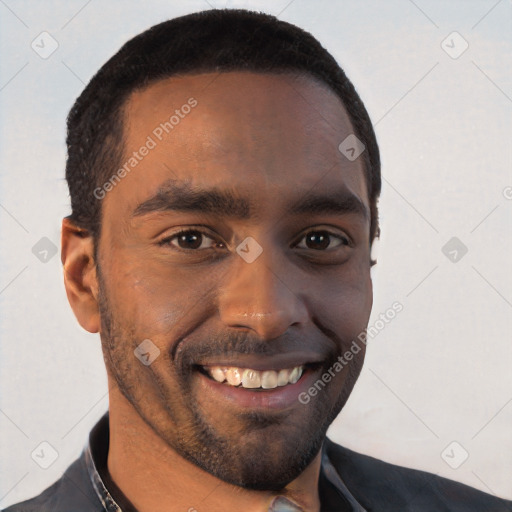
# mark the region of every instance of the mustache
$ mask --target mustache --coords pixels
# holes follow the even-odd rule
[[[213,334],[186,336],[179,339],[174,346],[171,352],[171,357],[177,366],[182,368],[189,367],[204,359],[219,359],[228,358],[239,355],[254,355],[269,358],[291,352],[306,352],[314,355],[316,359],[332,363],[342,351],[347,341],[342,339],[332,331],[329,331],[327,336],[304,337],[304,335],[286,333],[276,338],[269,340],[264,340],[247,331],[229,332],[224,331]]]

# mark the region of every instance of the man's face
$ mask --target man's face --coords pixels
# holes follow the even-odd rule
[[[366,328],[372,304],[369,244],[369,203],[361,157],[351,162],[337,148],[353,130],[340,100],[327,87],[309,78],[236,72],[176,77],[162,81],[130,96],[125,113],[125,165],[136,150],[138,161],[102,201],[102,230],[99,247],[101,334],[107,369],[137,412],[170,447],[208,472],[227,482],[253,489],[278,490],[297,477],[318,453],[327,428],[347,400],[363,364],[364,348],[305,405],[298,395],[307,391]],[[150,364],[144,365],[133,352],[146,339],[161,352]],[[173,115],[172,128],[159,126]],[[141,146],[151,147],[142,158]],[[216,197],[202,196],[215,191]],[[240,385],[238,371],[244,379]]]

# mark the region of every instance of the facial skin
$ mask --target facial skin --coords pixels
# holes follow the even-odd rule
[[[109,474],[138,510],[189,510],[243,510],[266,511],[273,496],[286,493],[308,511],[320,510],[317,488],[320,463],[319,451],[328,427],[346,402],[363,364],[364,348],[306,405],[296,398],[319,378],[367,327],[372,304],[370,269],[369,202],[361,157],[351,163],[337,147],[353,130],[342,103],[329,88],[309,77],[234,72],[189,75],[163,80],[131,95],[125,110],[125,160],[152,136],[157,144],[102,200],[102,227],[97,261],[93,260],[92,237],[82,236],[68,220],[63,222],[62,254],[68,298],[81,325],[90,332],[100,332],[110,391],[110,444],[108,462]],[[198,365],[214,364],[259,369],[289,368],[301,363],[312,363],[291,392],[239,390],[231,395],[226,384],[217,384],[198,370]],[[181,187],[173,197],[182,199],[187,191],[199,189],[230,193],[231,215],[213,212],[203,200],[202,210],[151,210],[157,203],[155,195],[168,200],[174,187]],[[340,211],[307,211],[292,214],[292,206],[312,195],[329,195],[345,205]],[[198,104],[160,141],[152,134],[155,128],[193,97]],[[149,366],[143,365],[133,354],[137,346],[148,338],[161,352]],[[258,258],[249,264],[235,250],[246,237],[252,237],[263,249]],[[197,236],[183,239],[173,235],[192,228]],[[248,202],[238,209],[232,206],[241,197]]]

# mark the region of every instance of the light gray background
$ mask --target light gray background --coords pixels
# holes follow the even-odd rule
[[[384,186],[380,204],[382,235],[374,276],[375,300],[371,324],[397,300],[405,309],[369,343],[366,364],[349,403],[330,429],[330,437],[348,447],[402,465],[424,469],[512,499],[512,372],[511,319],[512,297],[511,244],[512,6],[510,0],[438,1],[417,0],[369,1],[290,0],[233,2],[223,1],[45,1],[0,0],[1,55],[0,94],[1,113],[0,236],[1,391],[0,414],[0,508],[36,494],[55,481],[80,453],[91,427],[108,407],[106,378],[98,335],[88,334],[78,326],[65,297],[59,253],[43,264],[32,252],[32,247],[44,236],[60,248],[60,219],[71,211],[64,179],[65,149],[65,118],[72,103],[98,68],[129,38],[156,23],[175,16],[207,8],[241,6],[267,11],[311,31],[338,60],[359,91],[374,123],[382,155]],[[41,469],[30,456],[42,440],[50,443],[60,455],[48,469]],[[59,48],[46,60],[40,58],[30,46],[43,30],[58,40]],[[470,46],[458,59],[451,58],[440,45],[451,32],[458,31]],[[454,264],[441,249],[454,236],[468,247],[468,253]],[[440,455],[453,440],[460,444],[447,452],[452,465],[466,449],[470,457],[457,469],[452,469]],[[445,42],[456,52],[463,42],[452,37]]]

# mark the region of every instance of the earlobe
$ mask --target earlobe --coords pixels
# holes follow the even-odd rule
[[[88,231],[76,226],[69,218],[64,218],[62,223],[61,244],[61,260],[63,265],[64,283],[68,300],[80,325],[89,332],[95,333],[100,331],[100,317],[98,303],[98,284],[96,270],[96,263],[94,259],[94,240]]]

